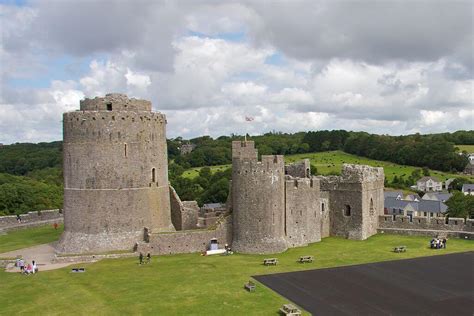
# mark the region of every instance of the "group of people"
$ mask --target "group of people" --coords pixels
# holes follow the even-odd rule
[[[146,256],[146,261],[144,261],[144,256],[142,252],[140,252],[139,257],[139,263],[140,265],[145,264],[151,263],[151,254],[148,252]]]
[[[17,259],[16,264],[18,268],[19,266],[20,272],[20,273],[27,274],[25,275],[33,274],[38,272],[38,269],[36,261],[34,260],[30,263],[25,262],[23,259]]]
[[[446,248],[447,239],[445,238],[441,239],[437,237],[434,237],[430,242],[430,248],[433,249],[437,249]]]

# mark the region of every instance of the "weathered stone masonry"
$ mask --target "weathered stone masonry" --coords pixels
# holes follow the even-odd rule
[[[64,134],[63,154],[64,158],[64,211],[65,231],[56,250],[60,252],[74,253],[97,252],[132,248],[135,242],[142,238],[144,227],[148,227],[152,232],[173,231],[170,212],[170,196],[168,180],[166,133],[166,119],[163,114],[152,112],[150,101],[131,99],[119,94],[110,94],[103,98],[87,99],[81,102],[79,111],[65,113],[63,118]]]

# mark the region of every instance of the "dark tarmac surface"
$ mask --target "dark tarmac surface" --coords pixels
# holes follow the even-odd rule
[[[456,254],[443,255],[352,266],[267,275],[254,276],[254,278],[295,303],[314,315],[448,315],[453,316],[474,315],[474,251]]]

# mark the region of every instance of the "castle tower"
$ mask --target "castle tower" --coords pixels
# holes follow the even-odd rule
[[[171,220],[167,162],[166,125],[166,116],[152,111],[151,101],[129,99],[126,95],[116,94],[108,94],[104,97],[84,100],[80,102],[80,111],[65,113],[63,117],[64,201],[64,212],[65,230],[57,248],[59,252],[74,253],[98,252],[132,248],[135,242],[142,240],[145,226],[152,232],[170,231],[174,230]]]
[[[350,239],[363,240],[377,233],[378,221],[379,215],[383,215],[384,199],[384,175],[383,168],[378,168],[360,165],[343,164],[342,176],[330,177],[320,177],[321,183],[321,190],[326,192],[329,197],[330,227],[330,236],[342,236]]]
[[[270,253],[281,252],[287,249],[287,244],[285,238],[285,192],[284,163],[283,156],[262,156],[261,161],[258,161],[258,154],[253,141],[233,141],[232,146],[232,194],[233,216],[233,247],[236,251],[244,253]]]

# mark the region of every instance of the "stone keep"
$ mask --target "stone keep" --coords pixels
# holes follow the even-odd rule
[[[166,116],[152,111],[151,101],[132,99],[120,94],[108,94],[103,98],[86,99],[80,102],[80,111],[64,113],[63,126],[64,140],[63,147],[64,169],[64,214],[65,230],[57,247],[58,252],[75,253],[97,252],[132,248],[136,241],[143,240],[145,226],[152,232],[174,231],[170,213],[170,191],[168,182],[166,129]]]
[[[345,237],[350,239],[363,240],[377,233],[379,215],[383,214],[384,188],[384,175],[383,168],[378,168],[360,165],[343,164],[342,176],[320,177],[321,191],[327,193],[324,195],[329,197],[329,205],[328,209],[329,213],[330,230],[329,235]]]
[[[258,162],[258,154],[253,141],[233,141],[232,146],[232,194],[233,222],[233,239],[232,246],[235,251],[245,253],[270,253],[281,252],[287,249],[284,224],[285,218],[285,181],[283,156],[262,156]]]

